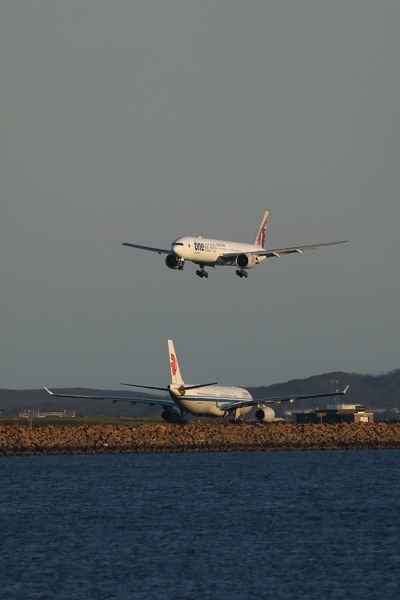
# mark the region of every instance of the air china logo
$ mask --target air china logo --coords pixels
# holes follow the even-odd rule
[[[175,376],[177,371],[177,362],[175,357],[174,354],[171,354],[171,365],[172,375]]]

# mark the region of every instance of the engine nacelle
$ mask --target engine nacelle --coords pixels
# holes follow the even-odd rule
[[[174,255],[173,254],[169,254],[165,259],[165,263],[169,269],[174,269],[183,270],[184,266],[184,259],[180,258],[178,258]]]
[[[256,257],[251,254],[242,253],[237,256],[236,261],[237,266],[238,266],[243,269],[248,269],[254,267],[256,263],[257,265],[257,261]]]
[[[172,407],[164,410],[161,415],[162,419],[168,423],[178,423],[182,422],[182,419],[181,412],[178,407]]]
[[[265,422],[271,422],[273,421],[275,417],[275,413],[273,409],[269,407],[264,407],[258,409],[255,414],[256,418],[260,421]]]

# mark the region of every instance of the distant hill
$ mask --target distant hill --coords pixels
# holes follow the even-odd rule
[[[363,404],[367,410],[385,410],[400,409],[400,368],[387,373],[376,376],[341,372],[336,372],[313,376],[305,379],[292,380],[286,383],[276,384],[269,386],[248,388],[254,399],[273,396],[285,396],[293,394],[302,394],[335,391],[337,388],[340,392],[348,385],[350,386],[346,395],[337,397],[337,403],[356,404]],[[277,414],[287,410],[311,409],[317,407],[321,408],[334,403],[334,397],[309,400],[297,401],[289,405],[285,403],[277,406],[282,410],[276,410]]]
[[[128,402],[120,402],[115,404],[108,400],[90,400],[54,397],[48,394],[44,389],[24,390],[14,390],[0,389],[0,415],[17,416],[20,410],[61,411],[59,410],[75,411],[77,416],[94,416],[151,418],[160,416],[160,407],[143,404],[132,405]],[[83,388],[53,388],[53,392],[81,395],[91,395],[114,396],[146,398],[151,397],[156,398],[161,396],[144,394],[139,392],[127,392],[119,390],[103,390]]]
[[[282,396],[333,391],[337,389],[342,390],[348,385],[350,386],[346,396],[339,396],[337,402],[351,404],[364,404],[367,410],[387,410],[400,409],[400,368],[390,372],[376,376],[341,372],[334,372],[267,386],[247,388],[255,399],[276,396]],[[143,404],[132,405],[124,402],[114,404],[106,400],[95,400],[73,399],[52,397],[44,390],[14,390],[0,389],[0,410],[2,415],[18,415],[20,410],[39,410],[44,411],[75,410],[77,415],[89,416],[132,417],[160,417],[160,407]],[[100,390],[83,388],[53,389],[59,393],[90,395],[126,396],[163,398],[161,396],[144,394],[139,392],[126,392],[119,390]],[[292,404],[286,403],[273,406],[277,416],[283,416],[285,411],[323,407],[334,402],[334,398],[297,401]],[[338,382],[331,385],[331,381]]]

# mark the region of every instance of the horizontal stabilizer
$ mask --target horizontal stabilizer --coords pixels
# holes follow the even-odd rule
[[[169,391],[168,388],[163,388],[151,386],[147,386],[141,385],[124,383],[120,383],[120,385],[130,386],[133,387],[137,387],[141,388],[157,390],[162,391]]]
[[[189,390],[204,387],[215,385],[217,385],[217,382],[213,382],[211,383],[192,385],[188,386],[183,384],[180,387],[186,390]],[[148,389],[152,389],[162,391],[169,391],[169,389],[168,388],[164,388],[149,386],[140,385],[134,384],[122,383],[119,385],[124,385],[128,386],[137,387]]]
[[[217,385],[217,382],[213,382],[211,383],[201,384],[186,386],[188,385],[184,385],[180,386],[182,387],[186,390],[190,390],[205,387],[215,385]]]

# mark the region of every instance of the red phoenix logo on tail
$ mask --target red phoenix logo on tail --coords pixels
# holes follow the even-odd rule
[[[175,376],[177,371],[177,362],[175,357],[174,354],[171,353],[171,365],[172,375]]]

